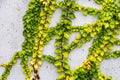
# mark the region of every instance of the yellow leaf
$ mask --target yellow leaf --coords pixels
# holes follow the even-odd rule
[[[6,67],[10,64],[7,62],[0,65],[0,66],[5,67]]]

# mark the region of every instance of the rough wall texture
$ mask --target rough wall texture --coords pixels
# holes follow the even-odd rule
[[[22,21],[22,17],[25,13],[25,10],[27,10],[27,5],[29,1],[30,0],[0,0],[0,64],[7,61],[11,58],[15,51],[17,51],[21,50],[21,43],[23,42],[24,38],[22,35],[23,28]],[[116,59],[110,58],[112,59],[104,60],[101,64],[101,70],[105,73],[109,75],[114,76],[112,77],[116,79],[114,80],[120,80],[119,75],[120,77],[120,58]],[[69,62],[71,66],[71,68],[75,68],[73,67],[77,66],[83,62],[87,55],[89,46],[90,46],[92,41],[88,43],[87,43],[81,48],[77,48],[71,52],[71,53],[69,57]],[[40,69],[41,75],[41,80],[48,80],[49,77],[49,80],[54,80],[56,79],[58,75],[54,66],[46,62],[44,62]],[[12,69],[11,74],[9,75],[7,80],[25,80],[25,76],[23,75],[20,63],[20,60],[19,60]],[[91,22],[96,20],[97,16],[96,17],[90,16],[82,16],[84,15],[80,12],[75,12],[75,14],[77,17],[77,18],[73,20],[73,25],[81,25],[85,23],[91,23]],[[79,3],[84,5],[85,6],[89,6],[94,7],[99,9],[100,7],[100,5],[94,4],[96,3],[92,0],[91,1],[87,0],[75,0]],[[50,54],[48,53],[53,53],[49,55],[54,55],[54,44],[53,46],[54,40],[52,40],[52,42],[51,40],[47,46],[45,46],[43,53]],[[59,22],[61,10],[59,9],[57,9],[53,15],[52,21],[53,22],[49,25],[52,26],[56,25],[57,22]],[[72,41],[77,33],[73,33],[70,38],[70,42]],[[0,76],[5,68],[0,67]],[[118,46],[115,46],[114,50],[119,49],[120,49]]]

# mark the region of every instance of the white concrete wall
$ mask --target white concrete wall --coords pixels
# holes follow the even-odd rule
[[[0,64],[4,62],[8,62],[14,53],[15,52],[21,50],[21,44],[24,40],[24,37],[22,36],[23,26],[22,21],[22,17],[27,9],[27,5],[29,1],[30,0],[0,0]],[[114,79],[116,80],[120,80],[120,58],[116,59],[110,58],[112,59],[105,60],[101,62],[101,70],[106,74],[113,76]],[[85,59],[88,53],[88,49],[91,45],[92,41],[85,44],[84,44],[82,48],[77,48],[70,53],[69,58],[69,62],[71,66],[71,70],[72,69],[82,63]],[[58,75],[56,72],[56,68],[52,65],[47,62],[44,62],[41,68],[40,67],[41,80],[54,80],[56,79]],[[25,80],[25,77],[22,71],[21,65],[19,64],[20,62],[20,60],[18,60],[17,64],[14,65],[11,71],[11,74],[9,75],[7,80]],[[73,20],[73,25],[82,25],[85,23],[91,23],[92,21],[96,21],[97,17],[98,16],[82,16],[84,15],[80,12],[75,12],[76,17],[77,18]],[[76,0],[76,2],[85,6],[88,6],[93,7],[99,9],[101,5],[95,4],[96,3],[92,0]],[[48,45],[45,46],[43,53],[49,54],[55,56],[54,53],[54,46],[53,44],[55,40],[51,40]],[[57,22],[59,22],[61,10],[59,9],[57,9],[54,14],[52,20],[52,24],[51,22],[50,26],[55,26]],[[74,40],[75,36],[77,33],[72,33],[70,39],[69,43],[70,42],[73,40]],[[0,67],[0,76],[4,70],[4,68]],[[120,47],[119,46],[115,46],[114,50],[120,49]]]

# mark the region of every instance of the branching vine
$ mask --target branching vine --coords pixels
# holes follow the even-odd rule
[[[106,75],[100,70],[100,64],[99,64],[102,60],[107,59],[112,57],[117,58],[120,56],[120,50],[112,51],[114,45],[120,45],[120,39],[116,37],[120,32],[120,0],[94,0],[97,4],[101,4],[101,6],[100,10],[96,9],[97,8],[87,7],[83,6],[75,2],[75,0],[65,0],[61,1],[51,0],[30,0],[30,2],[28,6],[28,11],[27,9],[25,16],[24,14],[23,20],[24,28],[23,35],[25,38],[24,42],[22,44],[22,50],[15,53],[10,61],[6,63],[1,64],[5,69],[5,70],[0,78],[0,80],[6,80],[8,75],[9,75],[12,67],[17,61],[18,58],[20,58],[23,71],[26,77],[26,80],[41,80],[40,78],[39,67],[42,66],[42,61],[44,60],[49,62],[54,65],[57,69],[57,71],[59,74],[58,78],[55,80],[91,80],[94,78],[97,80],[112,80],[114,79],[110,76]],[[89,50],[88,55],[86,59],[81,65],[76,67],[75,69],[71,70],[69,65],[68,58],[70,52],[77,47],[80,47],[87,42],[89,42],[92,38],[93,40],[92,44]],[[85,16],[88,15],[98,16],[97,21],[90,24],[85,24],[81,26],[76,26],[72,25],[72,19],[75,19],[76,16],[74,14],[75,11],[81,11]],[[55,36],[55,41],[54,45],[56,48],[54,52],[56,55],[55,57],[48,55],[42,54],[43,49],[45,45],[47,45],[48,42],[54,38]],[[52,27],[49,28],[49,24],[51,23],[52,14],[54,13],[57,8],[59,8],[62,10],[62,14],[59,22],[56,26]],[[79,32],[74,41],[72,41],[69,45],[69,38],[71,33],[73,33],[74,32]],[[29,58],[30,57],[31,57],[30,64],[30,66],[28,66]],[[34,75],[30,74],[34,71]]]

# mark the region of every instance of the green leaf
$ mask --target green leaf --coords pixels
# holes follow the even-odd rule
[[[64,33],[64,37],[68,39],[70,35],[68,33]]]
[[[87,32],[85,32],[81,35],[84,37],[86,37],[88,35]]]
[[[83,13],[85,16],[89,13],[87,11],[83,11]]]
[[[81,35],[79,33],[76,37],[77,40],[78,38],[78,41],[81,37]]]
[[[65,74],[63,73],[58,76],[58,80],[64,79],[65,78]]]
[[[67,6],[70,6],[71,4],[71,2],[67,2]]]
[[[57,48],[55,51],[56,54],[58,54],[62,52],[60,48]]]
[[[64,52],[62,53],[64,57],[64,58],[68,58],[68,52]]]
[[[111,43],[114,43],[115,42],[115,38],[111,38],[109,39]]]
[[[46,14],[42,11],[40,14],[40,17],[44,16]]]
[[[80,42],[76,45],[78,45],[78,47],[80,47],[84,44]]]
[[[106,29],[107,28],[110,26],[109,23],[104,23]]]
[[[114,46],[111,44],[109,44],[108,47],[111,51],[112,50]]]
[[[66,69],[70,69],[70,66],[66,64],[64,64],[64,68]]]
[[[69,50],[69,47],[66,43],[65,45],[64,43],[63,48],[67,50],[68,48]]]
[[[58,46],[62,43],[60,41],[56,41],[54,45],[57,46]]]
[[[51,10],[55,10],[55,6],[53,5],[51,5],[50,8]]]
[[[104,36],[105,41],[106,40],[109,40],[111,38],[108,36]]]
[[[57,67],[62,65],[63,64],[59,61],[57,61],[53,64],[55,64],[56,67],[57,65]]]
[[[66,64],[70,64],[68,62],[68,60],[64,59],[62,62]]]
[[[76,18],[74,17],[76,16],[72,13],[68,14],[68,16],[72,19]]]
[[[63,58],[59,55],[54,58],[57,60],[59,60]]]
[[[84,29],[87,33],[92,32],[92,31],[91,27],[88,27]]]
[[[43,20],[41,20],[40,23],[43,24],[46,22]]]
[[[59,67],[57,68],[57,72],[63,72],[64,71],[63,68]]]
[[[120,21],[120,13],[118,13],[118,18]]]
[[[102,57],[98,56],[97,59],[98,61],[102,61],[104,59]]]
[[[98,32],[102,29],[100,27],[96,27],[96,29]]]
[[[96,35],[95,31],[94,33],[93,31],[90,35],[91,37],[95,37]]]

